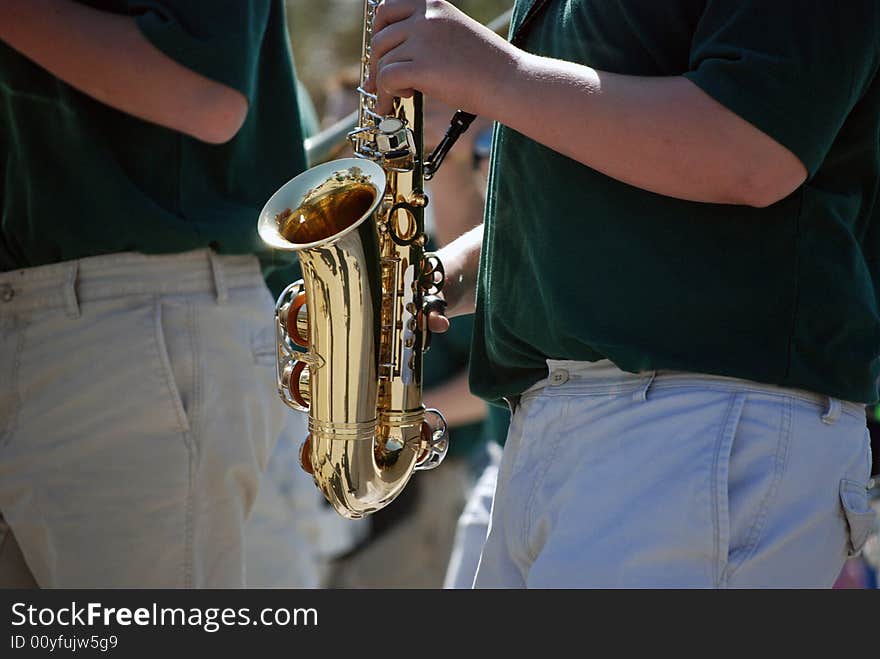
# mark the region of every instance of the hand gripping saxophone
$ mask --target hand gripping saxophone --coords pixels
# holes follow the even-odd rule
[[[282,400],[293,409],[308,411],[310,433],[301,449],[301,463],[337,511],[345,517],[359,518],[383,508],[401,492],[414,470],[435,468],[444,458],[448,445],[445,419],[437,410],[426,410],[422,402],[422,358],[431,338],[422,321],[431,309],[442,309],[444,302],[436,296],[443,284],[443,269],[438,257],[424,253],[425,165],[423,151],[421,95],[396,100],[390,116],[375,114],[376,97],[363,90],[369,66],[372,23],[377,1],[366,0],[358,128],[348,135],[357,157],[324,163],[292,179],[272,196],[260,214],[258,228],[262,239],[274,248],[297,251],[304,278],[287,287],[276,303],[277,386]]]

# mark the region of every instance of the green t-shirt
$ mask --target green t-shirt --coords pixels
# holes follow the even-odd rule
[[[256,221],[261,206],[283,183],[306,168],[296,86],[282,0],[218,0],[208,3],[192,0],[92,0],[86,3],[101,10],[133,16],[144,35],[158,48],[183,66],[244,93],[249,103],[248,117],[235,137],[223,145],[212,145],[136,118],[102,104],[71,87],[0,42],[0,193],[0,271],[116,252],[170,253],[211,246],[221,253],[256,253],[268,266],[274,259],[257,236]],[[289,262],[289,257],[278,255],[279,264]]]
[[[880,4],[874,0],[839,2],[797,0],[551,0],[524,41],[525,50],[621,74],[648,76],[682,75],[795,153],[810,171],[807,182],[785,199],[766,208],[689,202],[658,195],[619,182],[565,157],[505,127],[496,128],[478,291],[471,373],[472,390],[490,400],[521,392],[546,374],[545,359],[610,360],[625,371],[672,369],[746,378],[864,402],[877,400],[880,348],[878,299],[880,244],[878,181],[880,177]],[[531,2],[518,1],[513,21],[518,25]]]

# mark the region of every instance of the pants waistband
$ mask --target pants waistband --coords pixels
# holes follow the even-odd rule
[[[727,388],[731,390],[788,396],[816,404],[826,410],[822,420],[831,423],[843,412],[863,417],[866,409],[863,404],[839,399],[805,390],[778,386],[739,378],[691,372],[661,370],[632,373],[621,370],[609,360],[590,362],[558,360],[547,359],[548,376],[533,385],[519,396],[508,399],[508,404],[514,409],[526,398],[544,393],[551,394],[631,394],[635,400],[645,400],[650,389],[668,386],[693,386],[697,388]]]
[[[0,314],[17,314],[63,307],[70,316],[79,316],[79,304],[104,299],[133,295],[165,295],[207,293],[216,295],[218,302],[225,302],[231,289],[264,285],[258,261],[253,255],[218,255],[207,248],[178,254],[160,255],[147,255],[136,253],[121,253],[87,258],[14,271],[0,272]]]

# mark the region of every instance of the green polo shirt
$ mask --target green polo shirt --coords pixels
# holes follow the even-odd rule
[[[479,279],[470,382],[475,393],[491,400],[521,392],[546,374],[545,358],[595,361],[606,357],[625,371],[672,369],[745,378],[865,402],[877,400],[880,363],[878,180],[880,176],[880,4],[874,0],[669,0],[551,0],[523,43],[528,51],[616,73],[643,76],[683,76],[799,156],[810,173],[807,181],[787,198],[766,208],[687,202],[647,192],[605,176],[502,126],[496,130]],[[531,2],[517,1],[513,22],[519,24]]]
[[[215,146],[136,118],[99,103],[61,81],[1,42],[0,48],[0,266],[1,271],[114,252],[170,253],[211,246],[221,253],[257,253],[267,266],[273,259],[257,236],[256,219],[262,205],[282,184],[305,168],[296,86],[282,0],[217,0],[207,3],[196,0],[92,0],[84,4],[103,10],[132,16],[147,39],[176,62],[243,93],[250,104],[246,122],[231,141]]]

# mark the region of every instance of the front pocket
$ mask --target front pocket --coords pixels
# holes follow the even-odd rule
[[[12,435],[21,403],[21,399],[17,389],[19,385],[18,378],[24,335],[23,331],[14,327],[12,317],[0,317],[0,371],[3,375],[0,381],[0,447],[4,446]]]
[[[191,431],[189,411],[191,407],[195,380],[194,356],[191,324],[192,311],[188,306],[184,308],[166,308],[160,299],[156,299],[154,305],[154,331],[156,350],[162,378],[172,407],[175,413],[180,431],[187,434]]]
[[[866,485],[847,479],[842,479],[839,488],[841,502],[849,530],[848,556],[852,557],[860,553],[871,533],[875,530],[876,516],[869,503]]]
[[[727,584],[758,551],[767,528],[775,523],[770,516],[784,475],[792,438],[793,399],[789,397],[780,398],[769,396],[739,394],[743,399],[744,405],[738,418],[728,464],[726,489],[727,527],[726,565],[722,577],[722,583]],[[726,558],[722,551],[720,559]]]
[[[276,362],[275,327],[273,318],[272,326],[262,327],[253,331],[251,337],[251,345],[252,353],[255,364],[263,366],[274,366]]]

